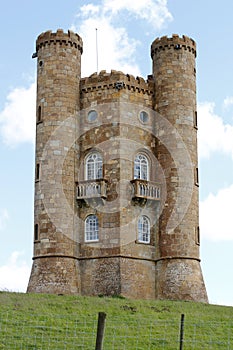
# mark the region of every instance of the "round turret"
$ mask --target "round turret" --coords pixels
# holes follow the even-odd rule
[[[159,229],[158,272],[159,276],[157,289],[159,298],[185,299],[196,300],[207,300],[205,289],[200,270],[199,249],[198,185],[197,142],[196,107],[196,70],[195,65],[196,45],[194,40],[184,36],[174,35],[170,38],[165,36],[154,41],[151,46],[151,55],[153,62],[153,71],[155,86],[155,107],[158,117],[158,128],[166,128],[166,134],[161,139],[156,149],[156,156],[163,169],[167,187],[166,202],[160,217]],[[200,285],[197,289],[194,285]]]
[[[39,35],[36,42],[36,51],[37,51],[43,46],[50,45],[58,43],[61,45],[67,46],[69,45],[78,49],[81,53],[82,55],[83,49],[83,43],[81,38],[78,34],[68,30],[68,33],[64,33],[63,29],[58,29],[56,33],[54,33],[51,31],[47,31]]]
[[[78,270],[77,263],[74,258],[77,254],[77,245],[75,241],[75,232],[73,223],[75,214],[75,173],[74,166],[76,158],[76,153],[74,145],[76,136],[76,122],[77,114],[80,109],[80,90],[81,68],[82,40],[79,35],[69,31],[65,33],[60,29],[55,33],[48,31],[38,36],[36,43],[36,54],[32,55],[37,58],[37,100],[36,147],[35,204],[34,221],[35,225],[34,246],[34,260],[28,291],[38,292],[73,293],[79,293]],[[49,269],[50,274],[46,274]]]
[[[179,35],[173,34],[171,38],[164,36],[160,38],[155,39],[151,46],[151,56],[152,60],[154,56],[158,51],[164,50],[168,50],[173,49],[178,50],[182,49],[187,50],[193,53],[196,58],[196,44],[194,40],[184,35],[180,38]]]

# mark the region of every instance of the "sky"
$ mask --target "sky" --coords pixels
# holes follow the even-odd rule
[[[152,72],[152,64],[150,56],[150,45],[155,38],[171,34],[187,35],[197,42],[197,83],[200,204],[201,264],[210,303],[233,306],[233,209],[233,71],[232,67],[233,51],[232,39],[233,25],[232,18],[233,4],[231,0],[214,1],[206,0],[97,0],[83,1],[79,0],[60,1],[9,0],[1,2],[0,17],[0,156],[1,164],[0,185],[0,290],[26,292],[31,267],[33,250],[33,216],[34,170],[35,110],[36,86],[36,60],[32,60],[32,54],[35,50],[35,42],[38,35],[46,30],[71,29],[82,37],[84,44],[84,52],[82,56],[82,76],[88,76],[96,71],[96,28],[98,28],[98,69],[109,70],[114,69],[145,78]]]

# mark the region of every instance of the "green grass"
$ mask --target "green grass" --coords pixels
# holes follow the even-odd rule
[[[95,342],[98,312],[103,312],[107,313],[104,343],[104,350],[126,350],[179,349],[179,331],[181,314],[185,314],[184,335],[183,349],[233,349],[233,308],[192,302],[131,300],[122,298],[63,296],[39,294],[27,294],[0,292],[0,349],[57,349],[95,349]]]

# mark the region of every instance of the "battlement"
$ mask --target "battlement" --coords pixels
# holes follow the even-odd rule
[[[54,33],[50,30],[43,33],[38,36],[36,43],[36,50],[37,52],[39,48],[43,46],[60,43],[58,44],[62,45],[66,45],[75,46],[82,54],[83,50],[83,45],[82,38],[77,34],[69,30],[68,29],[68,33],[65,33],[62,29],[58,29],[56,33]]]
[[[184,35],[181,37],[178,36],[180,35],[174,34],[170,38],[166,36],[164,36],[155,40],[154,41],[151,46],[151,56],[153,60],[153,57],[156,53],[157,52],[162,50],[174,48],[175,50],[179,50],[183,49],[188,50],[193,53],[196,58],[196,44],[194,40]]]
[[[115,89],[119,90],[124,89],[132,90],[137,92],[141,92],[145,94],[153,94],[153,78],[150,76],[148,76],[148,80],[146,81],[141,77],[136,77],[136,78],[132,75],[128,74],[124,74],[124,73],[120,71],[112,70],[108,74],[105,70],[101,70],[99,74],[95,73],[90,76],[81,79],[81,92],[86,93],[92,91],[108,89]]]

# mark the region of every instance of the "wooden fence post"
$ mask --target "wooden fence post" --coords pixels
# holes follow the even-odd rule
[[[180,345],[179,350],[183,350],[183,344],[184,328],[184,314],[181,314],[180,329]]]
[[[97,333],[96,340],[96,345],[95,350],[102,350],[103,340],[104,335],[105,321],[106,317],[106,313],[102,312],[99,312],[98,317]]]

